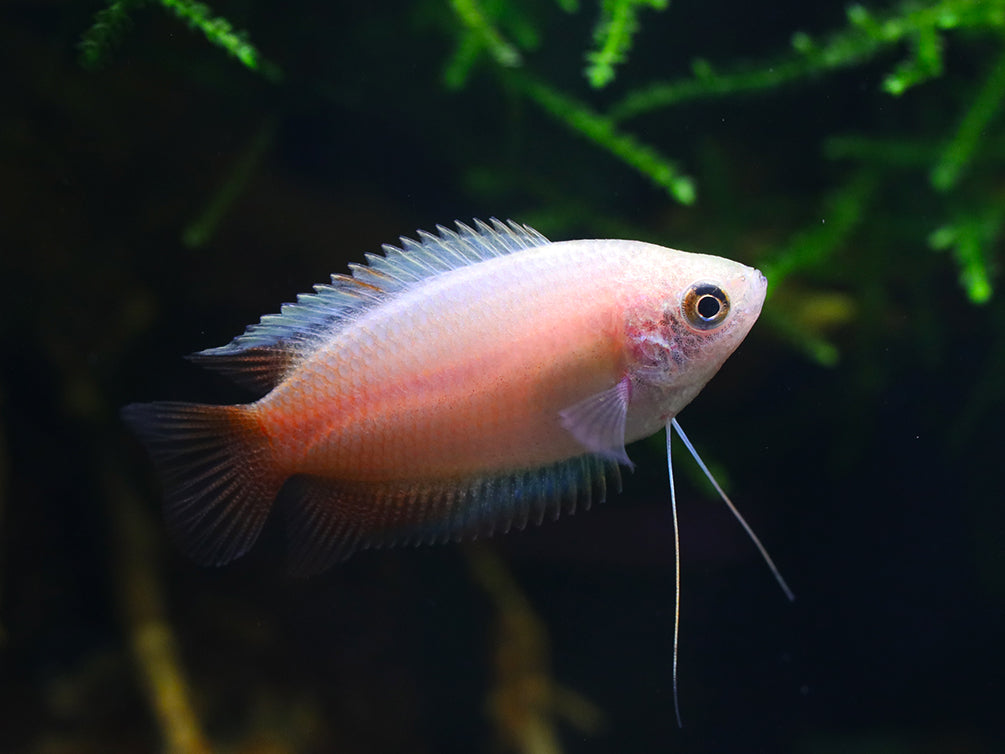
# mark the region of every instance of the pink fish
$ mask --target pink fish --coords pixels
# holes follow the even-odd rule
[[[289,496],[292,571],[314,573],[362,548],[474,538],[525,526],[604,500],[609,487],[620,487],[618,464],[631,466],[624,445],[667,428],[668,443],[675,415],[692,400],[749,332],[765,301],[766,281],[761,272],[733,261],[624,239],[551,242],[527,226],[493,220],[405,240],[351,269],[252,326],[228,345],[194,354],[193,360],[236,377],[264,395],[257,402],[230,407],[168,402],[128,405],[123,415],[149,449],[166,488],[166,519],[184,549],[199,562],[223,565],[252,547],[279,492]]]

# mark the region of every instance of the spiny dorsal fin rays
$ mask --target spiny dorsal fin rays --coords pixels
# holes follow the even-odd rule
[[[527,226],[491,218],[491,225],[476,219],[473,228],[461,222],[456,222],[457,232],[437,225],[438,235],[418,230],[419,242],[402,236],[400,248],[385,244],[384,255],[366,254],[367,265],[349,264],[352,276],[333,274],[330,285],[316,285],[313,293],[299,295],[295,303],[284,304],[278,314],[266,315],[225,346],[198,351],[190,359],[225,374],[260,393],[266,393],[320,347],[322,342],[345,323],[414,285],[448,271],[525,249],[549,244],[548,238]]]
[[[679,704],[678,684],[679,628],[681,580],[680,542],[674,479],[672,465],[671,444],[672,430],[675,430],[689,452],[729,509],[753,542],[789,601],[794,601],[794,595],[764,546],[736,507],[725,493],[701,458],[675,418],[666,425],[666,446],[673,528],[675,567],[675,590],[672,665],[672,688],[675,716],[679,727],[683,727]]]
[[[249,326],[243,334],[224,346],[208,349],[189,355],[189,360],[219,372],[261,395],[267,393],[297,366],[338,323],[354,312],[362,311],[384,300],[385,295],[380,288],[345,275],[332,275],[332,285],[316,285],[314,294],[301,294],[296,303],[283,304],[280,314],[264,315],[258,324]]]
[[[458,220],[456,232],[440,225],[436,226],[437,234],[417,230],[418,241],[405,237],[400,238],[400,248],[390,245],[383,245],[384,255],[366,254],[367,265],[350,265],[354,278],[370,282],[376,272],[391,277],[382,280],[384,292],[397,292],[417,282],[450,270],[456,269],[528,248],[544,245],[550,243],[544,236],[530,228],[511,221],[506,224],[492,217],[492,226],[475,219],[476,230]]]

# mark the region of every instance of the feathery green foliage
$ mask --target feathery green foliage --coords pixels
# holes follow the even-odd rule
[[[251,70],[260,71],[267,79],[276,80],[279,76],[279,69],[261,58],[257,50],[247,39],[247,34],[242,31],[236,31],[228,20],[213,15],[211,9],[205,4],[191,0],[160,0],[162,6],[184,21],[192,28],[200,30],[210,42],[222,48]]]
[[[518,49],[504,38],[502,34],[493,26],[478,0],[451,0],[451,4],[457,16],[471,33],[471,37],[479,40],[483,48],[488,50],[498,64],[503,66],[514,67],[521,65],[522,61],[522,56]]]
[[[884,79],[883,89],[889,93],[899,95],[942,71],[942,32],[963,29],[990,29],[1000,31],[1005,27],[1005,3],[1001,0],[944,0],[927,7],[916,8],[913,3],[906,3],[900,10],[879,21],[863,6],[855,5],[848,8],[849,27],[834,33],[820,43],[801,31],[792,39],[793,53],[755,65],[748,64],[719,73],[706,61],[696,61],[692,76],[674,81],[658,82],[628,93],[610,111],[613,118],[621,120],[679,105],[697,99],[727,96],[744,92],[773,89],[789,83],[811,79],[819,74],[862,65],[906,41],[911,42],[911,56]]]
[[[991,266],[990,251],[996,241],[1001,238],[1002,224],[1005,217],[1005,206],[998,202],[977,214],[970,211],[962,215],[955,221],[937,229],[929,236],[929,244],[936,250],[950,250],[960,269],[960,281],[973,303],[984,304],[990,300],[992,293],[990,270]]]
[[[696,157],[671,153],[677,147],[657,129],[626,128],[626,121],[670,113],[697,100],[761,93],[762,97],[795,85],[818,86],[827,74],[871,64],[884,66],[873,91],[899,98],[947,75],[947,49],[954,45],[978,43],[997,52],[990,65],[983,65],[974,83],[961,86],[959,101],[945,103],[953,130],[939,133],[941,117],[909,134],[887,136],[836,134],[821,141],[820,153],[847,172],[820,204],[819,222],[780,243],[761,262],[777,290],[791,277],[835,262],[862,229],[874,223],[877,211],[899,212],[888,204],[907,176],[924,175],[929,181],[908,180],[929,207],[924,216],[903,224],[919,236],[911,242],[950,251],[968,298],[978,304],[992,297],[996,256],[1005,237],[999,177],[1005,173],[1005,138],[1001,137],[1001,110],[1005,95],[1005,0],[906,0],[877,12],[860,3],[846,9],[846,23],[825,34],[793,33],[790,49],[742,63],[695,58],[687,76],[666,76],[628,90],[617,91],[617,78],[637,40],[646,34],[644,9],[666,11],[669,0],[598,0],[593,37],[580,40],[586,58],[585,91],[574,91],[554,66],[543,65],[539,49],[556,28],[567,29],[566,17],[549,23],[546,15],[583,13],[578,0],[556,0],[558,9],[521,0],[426,0],[445,22],[456,43],[442,70],[444,87],[462,97],[475,74],[488,74],[510,102],[525,101],[662,189],[678,204],[693,205],[699,189],[685,166]],[[230,23],[196,0],[158,0],[161,5],[249,68],[276,80],[278,73]],[[151,0],[118,0],[99,12],[81,42],[81,59],[89,67],[99,66],[128,27],[131,12]],[[834,351],[823,339],[793,322],[784,327],[819,361],[833,362]],[[596,100],[601,88],[614,89],[614,99]],[[496,180],[518,180],[516,172],[508,179],[496,170]]]
[[[262,58],[255,46],[250,43],[245,32],[236,30],[225,18],[214,16],[208,5],[192,0],[159,0],[160,5],[189,26],[202,32],[208,41],[222,48],[248,68],[261,74],[271,81],[278,81],[282,76],[277,66]],[[81,64],[90,69],[99,68],[105,63],[111,50],[119,41],[129,26],[130,14],[133,10],[148,4],[149,0],[117,0],[96,14],[94,24],[83,34],[80,44]]]
[[[955,136],[946,147],[931,172],[931,181],[934,187],[941,191],[948,191],[956,186],[961,175],[971,161],[984,134],[988,132],[991,121],[999,113],[1005,100],[1005,50],[1003,50],[963,117]]]
[[[873,170],[859,169],[847,183],[839,187],[825,198],[819,214],[820,220],[810,227],[796,234],[789,243],[761,264],[761,269],[776,288],[796,271],[817,268],[827,263],[835,256],[866,215],[868,206],[877,188],[877,178]]]
[[[507,6],[503,0],[489,0],[483,3],[478,0],[451,0],[451,7],[459,24],[457,45],[444,70],[443,80],[448,89],[460,89],[466,84],[476,64],[486,56],[502,68],[517,68],[523,65],[524,53],[520,50],[529,51],[536,49],[540,43],[540,36],[536,24],[518,8]]]
[[[668,6],[668,0],[601,0],[601,15],[594,32],[595,48],[585,56],[589,66],[584,70],[588,80],[593,88],[602,88],[615,79],[615,66],[624,63],[631,48],[634,36],[639,29],[638,12],[641,6],[648,6],[657,10],[663,10]]]
[[[257,170],[266,152],[273,142],[276,126],[275,118],[270,117],[262,124],[246,146],[238,153],[233,167],[204,207],[199,217],[188,225],[182,233],[182,243],[191,250],[203,247],[213,235],[233,204],[243,192]]]
[[[597,114],[586,105],[537,80],[524,76],[515,79],[526,94],[547,112],[563,122],[571,129],[605,149],[646,176],[655,183],[668,191],[681,204],[690,205],[695,199],[694,183],[687,175],[682,175],[677,166],[654,149],[628,134],[619,131],[611,119]]]
[[[878,187],[877,171],[862,167],[849,180],[825,197],[819,213],[819,221],[793,236],[788,243],[760,264],[761,270],[771,283],[768,293],[769,297],[775,296],[779,290],[784,290],[785,279],[797,272],[819,270],[833,263],[854,233],[864,222]],[[838,349],[811,327],[806,327],[799,316],[775,316],[769,313],[766,317],[777,331],[820,364],[830,366],[838,361]]]
[[[847,8],[848,25],[818,39],[802,32],[794,34],[790,53],[758,63],[726,64],[722,70],[705,59],[694,60],[689,77],[646,85],[626,93],[604,112],[527,71],[500,71],[502,77],[555,118],[667,190],[676,201],[690,205],[696,198],[696,186],[662,150],[624,132],[619,123],[646,114],[671,110],[693,100],[777,89],[785,85],[816,80],[821,74],[861,66],[906,46],[907,56],[883,77],[879,89],[896,97],[943,75],[947,35],[963,32],[989,34],[991,43],[1001,46],[1005,29],[1005,0],[938,0],[927,3],[906,2],[880,15],[859,4]],[[910,147],[913,168],[928,167],[932,186],[942,194],[964,189],[961,182],[973,166],[973,159],[1005,100],[1005,48],[960,114],[959,125],[942,147],[898,140],[881,145],[869,156],[860,153],[855,159],[862,164],[855,178],[825,201],[822,226],[799,233],[764,264],[776,285],[790,274],[837,253],[855,228],[868,220],[870,195],[892,178],[890,160]],[[941,230],[933,233],[933,245],[952,249],[969,299],[980,304],[991,296],[991,261],[1002,230],[993,202],[978,213],[981,219],[968,222],[946,217]],[[601,20],[595,31],[595,47],[587,54],[589,83],[596,89],[611,83],[640,29],[638,12],[644,4],[659,9],[667,4],[637,0],[601,0]],[[837,158],[841,142],[832,140],[826,145]],[[820,355],[827,350],[807,341],[807,349]],[[981,166],[979,180],[986,180],[989,166]]]
[[[94,23],[82,36],[79,47],[81,65],[90,70],[97,70],[105,64],[110,53],[119,42],[130,25],[130,11],[144,4],[147,0],[118,0],[96,13]]]

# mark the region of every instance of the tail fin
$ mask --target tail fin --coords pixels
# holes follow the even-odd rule
[[[174,402],[130,404],[122,410],[122,417],[147,447],[164,485],[166,521],[169,529],[186,552],[197,562],[207,565],[223,565],[245,554],[256,541],[273,502],[285,480],[271,457],[267,438],[249,410],[243,406],[216,406]]]

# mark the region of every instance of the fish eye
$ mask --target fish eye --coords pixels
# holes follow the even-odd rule
[[[688,288],[681,300],[681,310],[688,324],[698,330],[704,331],[714,329],[723,323],[727,316],[730,308],[729,296],[719,287],[709,283],[695,283]]]

